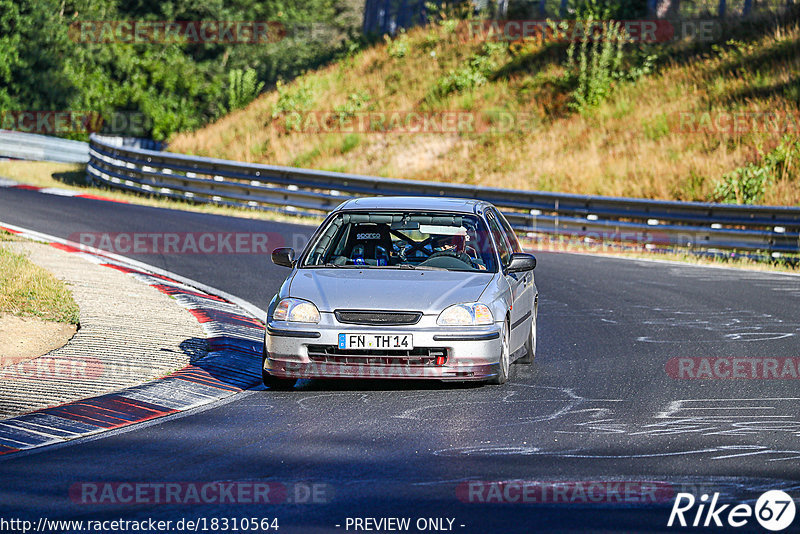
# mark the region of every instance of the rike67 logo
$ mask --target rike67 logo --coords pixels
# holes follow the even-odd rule
[[[792,497],[783,491],[773,490],[764,493],[757,500],[754,506],[747,504],[718,504],[719,493],[714,493],[711,499],[706,493],[697,500],[691,493],[677,493],[670,515],[667,526],[718,527],[726,526],[736,528],[745,526],[754,518],[765,529],[776,532],[784,530],[792,524],[796,513],[796,506]]]

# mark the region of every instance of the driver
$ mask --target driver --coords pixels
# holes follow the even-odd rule
[[[460,254],[466,254],[466,236],[462,235],[454,235],[446,239],[443,250],[452,250]]]
[[[447,255],[452,256],[473,267],[478,269],[485,270],[485,266],[474,262],[471,256],[466,251],[466,235],[454,235],[443,238],[439,243],[442,248],[434,255]]]

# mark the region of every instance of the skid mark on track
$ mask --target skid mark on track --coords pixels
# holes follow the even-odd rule
[[[590,400],[577,395],[572,388],[563,388],[522,384],[508,384],[499,400],[493,396],[488,396],[484,399],[463,401],[459,396],[459,407],[477,408],[470,411],[475,420],[475,424],[485,428],[496,428],[508,426],[518,426],[538,422],[555,420],[575,409],[580,405]],[[402,411],[393,418],[423,421],[440,419],[442,412],[449,404],[446,398],[441,398],[437,396],[435,401]],[[497,417],[497,403],[518,405],[526,403],[536,404],[537,408],[551,404],[556,405],[551,409],[545,408],[545,414],[540,412],[536,415],[499,423]],[[542,391],[542,395],[538,397],[523,396],[523,391],[528,391],[520,388],[531,388]],[[477,409],[482,407],[486,408],[485,412]],[[605,402],[616,402],[610,399]],[[430,397],[431,402],[435,398]]]
[[[800,419],[797,412],[798,398],[748,398],[743,399],[684,399],[670,402],[665,410],[656,414],[654,418],[661,421],[646,426],[661,431],[688,425],[703,427],[701,432],[694,431],[706,436],[722,435],[735,436],[758,435],[764,432],[784,432],[800,437]]]
[[[676,308],[647,307],[633,306],[648,311],[650,316],[657,316],[646,320],[632,321],[627,324],[640,325],[652,331],[646,335],[638,336],[635,341],[653,343],[685,343],[686,336],[685,332],[679,336],[675,336],[674,329],[689,329],[705,334],[705,338],[696,335],[692,336],[693,343],[709,343],[743,341],[771,341],[795,336],[800,330],[800,321],[786,321],[774,315],[747,310],[729,308],[711,311],[695,311]]]
[[[522,455],[532,455],[540,453],[541,449],[536,447],[514,446],[492,446],[487,444],[482,446],[464,447],[456,449],[446,449],[434,451],[433,455],[442,456],[506,456],[511,455],[515,456]]]
[[[549,400],[561,402],[561,406],[543,415],[521,419],[514,425],[525,427],[530,424],[529,436],[571,435],[586,443],[585,447],[562,450],[550,450],[550,441],[546,448],[534,439],[532,445],[525,447],[502,442],[474,447],[454,447],[437,450],[434,454],[444,456],[528,456],[535,455],[596,460],[642,459],[663,457],[700,456],[709,461],[729,460],[747,457],[757,457],[766,462],[782,462],[800,460],[800,449],[762,445],[765,434],[776,434],[791,438],[800,437],[800,419],[797,408],[800,398],[685,399],[675,400],[643,421],[632,421],[629,415],[617,413],[620,407],[630,408],[630,403],[614,399],[590,399],[581,397],[571,390],[563,389],[570,392],[570,397]],[[713,439],[709,446],[707,439],[697,448],[665,449],[663,438],[681,435],[691,435]],[[642,444],[633,446],[631,452],[619,453],[631,449],[630,438],[635,438]],[[733,438],[735,442],[717,443],[720,438]],[[427,407],[422,407],[413,412],[419,417]],[[593,442],[599,443],[600,450],[593,448]],[[430,420],[438,415],[431,412]],[[542,422],[554,425],[543,427]],[[640,438],[653,438],[642,442]]]
[[[666,451],[643,452],[631,454],[592,454],[581,450],[571,451],[562,451],[542,452],[537,454],[554,457],[568,458],[591,459],[595,460],[602,459],[626,460],[637,459],[645,459],[676,456],[681,457],[700,455],[706,455],[709,460],[718,460],[756,455],[765,455],[767,461],[776,461],[795,460],[800,458],[800,450],[777,450],[765,446],[749,445],[730,445],[693,449]]]
[[[792,276],[787,276],[781,273],[762,272],[753,270],[739,269],[711,268],[698,268],[688,269],[682,266],[671,266],[668,271],[670,275],[680,279],[691,279],[699,282],[714,283],[726,283],[724,284],[745,282],[766,283],[772,285],[779,283],[792,283],[797,284],[798,280]],[[647,262],[643,262],[643,266],[647,266]]]
[[[325,401],[331,399],[338,401],[342,400],[346,398],[348,403],[355,401],[365,405],[369,403],[369,397],[366,393],[354,392],[337,392],[333,393],[325,393],[313,394],[296,400],[296,404],[303,410],[317,412],[321,408],[329,407],[329,403]],[[320,403],[319,407],[314,403]]]
[[[623,325],[627,328],[638,327],[642,329],[641,335],[635,336],[636,342],[670,344],[683,344],[687,338],[687,330],[697,332],[690,335],[694,343],[743,342],[775,341],[797,336],[800,331],[800,321],[792,319],[782,319],[776,315],[737,308],[700,310],[675,307],[666,307],[635,305],[621,309],[599,308],[572,308],[565,302],[542,298],[540,306],[548,320],[568,320],[578,318],[585,320],[595,320],[608,325]],[[800,285],[795,279],[779,280],[778,286],[762,284],[764,291],[782,291],[781,296],[800,296]]]
[[[800,437],[800,421],[796,409],[799,398],[760,398],[758,399],[686,399],[671,401],[665,409],[654,414],[650,423],[629,423],[613,416],[600,419],[591,419],[583,421],[561,421],[567,425],[574,426],[573,430],[559,429],[554,432],[569,434],[604,433],[623,433],[630,436],[659,436],[683,434],[698,434],[704,436],[747,436],[758,435],[768,431],[787,433]],[[576,411],[569,416],[580,416]]]

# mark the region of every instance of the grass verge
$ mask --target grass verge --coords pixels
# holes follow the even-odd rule
[[[79,309],[66,285],[45,269],[34,264],[24,255],[15,253],[0,245],[0,313],[9,313],[17,316],[34,317],[48,321],[79,324]],[[0,242],[15,240],[12,234],[0,230]]]

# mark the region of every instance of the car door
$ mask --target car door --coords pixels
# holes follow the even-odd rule
[[[509,345],[513,353],[525,343],[528,330],[524,325],[528,323],[524,320],[530,316],[531,307],[525,305],[525,273],[508,273],[507,270],[513,250],[512,245],[503,229],[497,212],[493,210],[487,210],[486,216],[490,231],[499,253],[501,265],[505,278],[510,287],[511,299]]]
[[[534,273],[532,270],[520,273],[516,273],[523,279],[524,288],[519,297],[522,300],[514,306],[522,306],[526,311],[523,316],[528,317],[528,310],[533,316],[532,320],[536,320],[536,302],[538,295],[538,291],[535,285]],[[502,213],[497,210],[496,215],[511,245],[512,252],[523,252],[515,232]],[[524,319],[521,328],[527,333],[528,329],[523,326],[529,323]],[[527,340],[523,339],[523,343]]]

